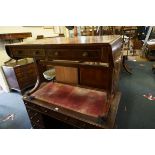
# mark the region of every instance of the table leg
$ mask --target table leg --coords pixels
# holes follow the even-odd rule
[[[123,56],[123,60],[122,63],[123,67],[127,73],[128,72],[129,74],[133,74],[132,73],[128,66],[125,62],[126,58],[126,56]]]

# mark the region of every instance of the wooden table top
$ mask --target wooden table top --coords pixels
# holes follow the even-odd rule
[[[59,37],[53,38],[49,38],[34,40],[27,41],[20,43],[16,43],[12,45],[58,45],[62,44],[66,45],[77,44],[111,44],[116,41],[120,39],[122,37],[118,35],[108,35],[106,36],[82,36],[71,38]]]

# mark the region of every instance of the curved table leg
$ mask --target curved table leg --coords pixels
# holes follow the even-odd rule
[[[128,72],[129,74],[133,74],[132,73],[128,66],[125,62],[126,58],[126,56],[123,56],[123,60],[122,63],[123,67],[127,73]]]
[[[37,81],[34,87],[34,88],[27,92],[26,91],[26,95],[31,95],[33,93],[40,87],[41,83],[38,77],[37,80]]]
[[[37,60],[34,58],[35,67],[37,76],[37,81],[34,87],[34,88],[27,92],[26,91],[26,95],[30,95],[38,89],[43,81],[45,81],[44,76],[43,78],[43,73],[45,70],[44,66],[41,65],[39,60]]]

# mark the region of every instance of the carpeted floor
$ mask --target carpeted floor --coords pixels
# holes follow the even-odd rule
[[[25,108],[24,104],[22,100],[22,96],[17,93],[6,93],[4,92],[0,94],[0,128],[3,129],[27,129],[31,128],[31,124]]]
[[[133,62],[128,62],[130,67],[132,68],[133,75],[130,75],[123,70],[120,77],[120,90],[122,93],[121,101],[119,107],[117,117],[117,128],[122,129],[129,129],[154,128],[155,130],[155,101],[151,101],[143,97],[144,94],[152,93],[154,97],[155,95],[155,74],[152,73],[152,66],[153,62],[135,62],[131,61]],[[1,93],[0,96],[0,128],[11,128],[11,129],[15,128],[19,129],[24,128],[28,129],[32,127],[31,126],[22,98],[19,94],[15,93]]]
[[[142,96],[145,94],[151,93],[154,97],[155,95],[155,74],[152,73],[152,64],[154,64],[154,62],[128,62],[129,65],[132,69],[133,74],[131,75],[127,74],[126,72],[122,71],[120,78],[120,90],[122,93],[122,95],[117,116],[117,124],[118,128],[126,128],[139,129],[143,128],[148,129],[154,128],[155,130],[155,101],[152,101],[145,98]]]

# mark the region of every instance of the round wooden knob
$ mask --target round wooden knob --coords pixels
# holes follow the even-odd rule
[[[88,56],[88,53],[87,52],[83,52],[82,56],[84,57]]]
[[[58,56],[58,52],[55,52],[54,55],[57,56]]]

